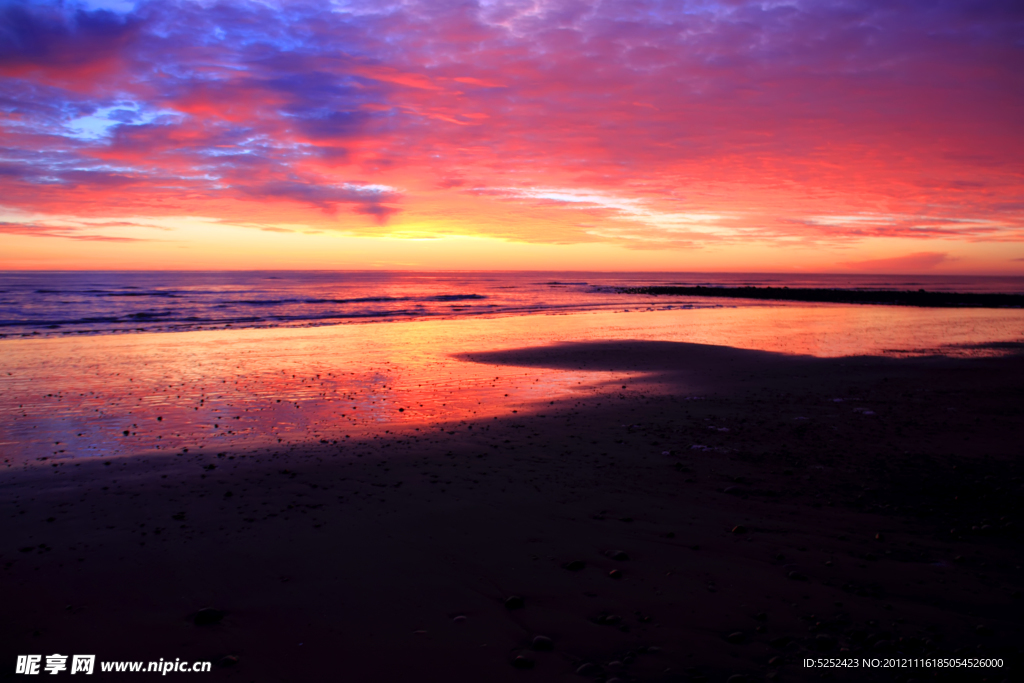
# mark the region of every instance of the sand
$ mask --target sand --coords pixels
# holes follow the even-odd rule
[[[13,678],[15,654],[96,654],[100,660],[211,660],[211,678],[242,681],[725,681],[738,674],[753,680],[818,680],[821,673],[801,665],[804,657],[1002,657],[1005,667],[978,672],[925,669],[836,671],[838,680],[1020,680],[1022,661],[1020,513],[1024,358],[813,358],[672,342],[591,342],[466,355],[468,361],[526,368],[620,371],[639,377],[611,392],[550,402],[541,409],[331,442],[266,449],[77,460],[6,469],[0,484],[0,580],[2,676]],[[219,609],[209,625],[195,623],[201,608]],[[522,598],[521,609],[505,606],[511,595]]]

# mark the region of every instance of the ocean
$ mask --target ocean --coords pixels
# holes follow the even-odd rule
[[[502,316],[632,309],[651,306],[659,308],[741,306],[764,306],[765,302],[688,297],[659,298],[621,293],[616,288],[661,285],[729,287],[760,286],[814,288],[924,290],[940,292],[1024,293],[1024,277],[916,276],[772,274],[524,272],[399,272],[377,271],[130,272],[25,272],[0,272],[0,338],[191,331],[233,328],[303,327],[336,324],[481,316]]]

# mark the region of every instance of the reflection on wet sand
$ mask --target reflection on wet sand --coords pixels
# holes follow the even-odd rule
[[[121,456],[152,452],[213,452],[314,442],[338,443],[379,433],[436,429],[455,423],[541,410],[544,404],[567,399],[592,402],[638,375],[609,369],[529,369],[467,361],[463,354],[582,341],[625,339],[683,341],[816,356],[996,353],[968,346],[993,341],[1018,341],[1024,334],[1024,312],[1013,310],[920,310],[824,304],[694,310],[646,311],[405,322],[303,329],[240,330],[109,337],[4,341],[0,438],[6,464],[88,456]]]

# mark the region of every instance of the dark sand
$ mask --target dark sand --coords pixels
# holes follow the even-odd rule
[[[1024,433],[1024,358],[815,359],[683,343],[580,344],[472,356],[483,363],[649,372],[648,379],[592,401],[549,405],[540,413],[446,425],[445,429],[269,452],[140,457],[5,470],[1,490],[0,579],[2,678],[13,678],[15,654],[96,654],[100,660],[238,659],[195,678],[246,681],[575,681],[591,680],[724,682],[736,673],[756,680],[818,680],[821,673],[801,667],[803,657],[1003,657],[1005,668],[976,672],[924,669],[836,672],[838,680],[1022,680],[1021,464],[1016,459]],[[217,624],[196,626],[193,615],[204,606],[225,611]],[[90,680],[134,680],[147,674],[96,674]],[[552,639],[551,651],[530,649],[538,634]],[[505,600],[520,595],[525,607],[507,610]]]

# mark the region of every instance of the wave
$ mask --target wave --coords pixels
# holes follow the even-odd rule
[[[225,301],[221,304],[228,304],[258,306],[267,306],[297,304],[349,304],[372,303],[407,302],[445,302],[469,300],[483,300],[489,297],[478,294],[444,294],[425,297],[364,297],[340,299],[334,298],[301,298],[279,299],[245,299]]]
[[[169,325],[214,326],[246,324],[253,325],[312,322],[335,320],[407,317],[427,317],[449,314],[449,310],[428,311],[421,306],[392,309],[369,308],[357,310],[335,310],[289,314],[285,313],[259,316],[245,315],[204,316],[172,311],[141,311],[122,315],[88,316],[72,318],[0,319],[0,328],[50,329],[64,327],[105,325],[109,326],[126,325],[135,327],[143,323],[154,323],[162,327]],[[356,300],[340,300],[341,303],[358,303],[402,301],[410,301],[409,298],[368,297]],[[421,301],[460,301],[468,298],[479,299],[487,298],[482,296],[460,296],[446,297],[424,297]],[[317,303],[330,303],[331,300],[311,300]]]
[[[460,295],[452,295],[438,295],[431,297],[427,297],[419,300],[442,302],[472,300],[480,300],[488,298],[483,295],[474,294]]]
[[[43,289],[36,289],[33,293],[40,294],[55,294],[79,296],[85,294],[97,296],[120,297],[151,297],[174,298],[180,298],[187,295],[180,292],[154,291],[143,291],[133,292],[101,290],[65,290]]]
[[[129,332],[165,332],[230,328],[292,327],[418,319],[567,313],[587,311],[721,306],[726,304],[720,297],[728,289],[747,291],[753,285],[763,298],[776,298],[778,285],[788,285],[784,299],[800,288],[864,288],[883,283],[894,289],[919,289],[975,292],[1024,292],[1024,279],[893,278],[887,284],[877,277],[799,276],[764,274],[665,273],[661,274],[532,273],[300,272],[160,272],[0,273],[0,337],[111,334]],[[650,296],[663,291],[637,288],[665,286],[694,288],[699,283],[700,301]],[[734,298],[737,306],[765,305]]]

